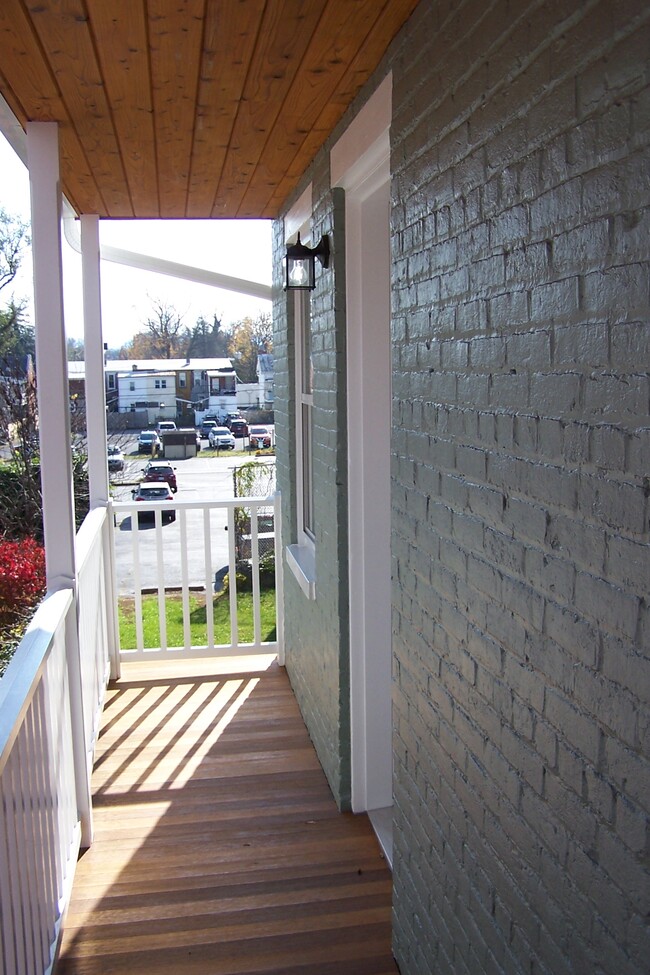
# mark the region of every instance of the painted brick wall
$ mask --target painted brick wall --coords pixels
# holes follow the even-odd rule
[[[333,257],[327,275],[318,274],[318,287],[311,297],[314,380],[314,509],[316,568],[316,599],[308,600],[285,564],[284,593],[286,667],[291,683],[334,796],[342,810],[350,806],[349,653],[347,593],[347,476],[345,391],[346,385],[344,308],[341,300],[344,284],[344,255],[341,248]],[[294,339],[291,299],[282,290],[280,257],[285,251],[283,221],[275,222],[276,285],[274,351],[277,437],[276,454],[278,484],[282,487],[283,530],[286,544],[296,542]],[[333,239],[344,240],[344,201],[340,191],[329,192],[326,167],[314,175],[314,236],[329,232]]]
[[[394,61],[393,188],[393,508],[395,784],[395,950],[403,975],[517,973],[638,975],[649,970],[648,907],[650,556],[649,280],[650,178],[649,6],[642,2],[441,2],[422,2],[400,38]]]

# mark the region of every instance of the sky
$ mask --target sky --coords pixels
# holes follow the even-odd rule
[[[269,284],[271,280],[271,221],[112,221],[100,220],[100,243]],[[117,348],[141,331],[147,318],[154,317],[154,302],[172,306],[190,329],[201,315],[210,321],[215,312],[224,325],[271,310],[270,302],[103,261],[101,267],[103,338],[110,348]],[[0,134],[0,205],[9,215],[30,221],[29,183],[27,169]],[[83,340],[83,320],[81,296],[81,259],[63,238],[64,310],[67,337]],[[0,304],[5,305],[11,296],[28,299],[28,320],[34,324],[31,277],[32,271],[31,253],[26,253],[18,278],[0,293]],[[246,265],[242,266],[242,253],[248,253]]]

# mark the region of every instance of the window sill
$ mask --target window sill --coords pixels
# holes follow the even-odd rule
[[[300,587],[308,599],[314,600],[316,596],[315,563],[315,554],[313,548],[306,545],[293,544],[286,547],[286,556],[287,564],[295,577]]]

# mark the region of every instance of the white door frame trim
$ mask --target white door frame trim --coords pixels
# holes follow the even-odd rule
[[[389,238],[390,148],[389,134],[393,79],[388,75],[331,152],[332,184],[346,189],[347,370],[349,500],[348,504],[349,552],[350,672],[352,807],[355,812],[386,807],[392,804],[390,566],[390,242]]]

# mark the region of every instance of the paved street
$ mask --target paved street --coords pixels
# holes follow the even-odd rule
[[[177,474],[178,490],[176,497],[178,501],[233,499],[233,469],[251,458],[229,455],[216,458],[189,458],[172,462]],[[125,595],[134,593],[133,548],[130,515],[118,511],[115,535],[116,572],[119,595]],[[188,559],[188,571],[191,586],[204,587],[206,575],[203,515],[200,511],[188,511],[187,516],[189,546]],[[178,520],[163,526],[161,555],[164,565],[166,588],[173,588],[181,585],[180,524]],[[210,586],[216,574],[228,564],[228,536],[225,530],[226,515],[220,511],[212,511],[210,517]],[[150,588],[154,585],[158,555],[155,530],[152,521],[140,524],[139,547],[141,558],[140,588]],[[113,492],[114,500],[131,500],[132,483],[137,481],[137,475],[146,463],[146,458],[129,458],[125,476],[131,483],[123,488],[114,483]]]

